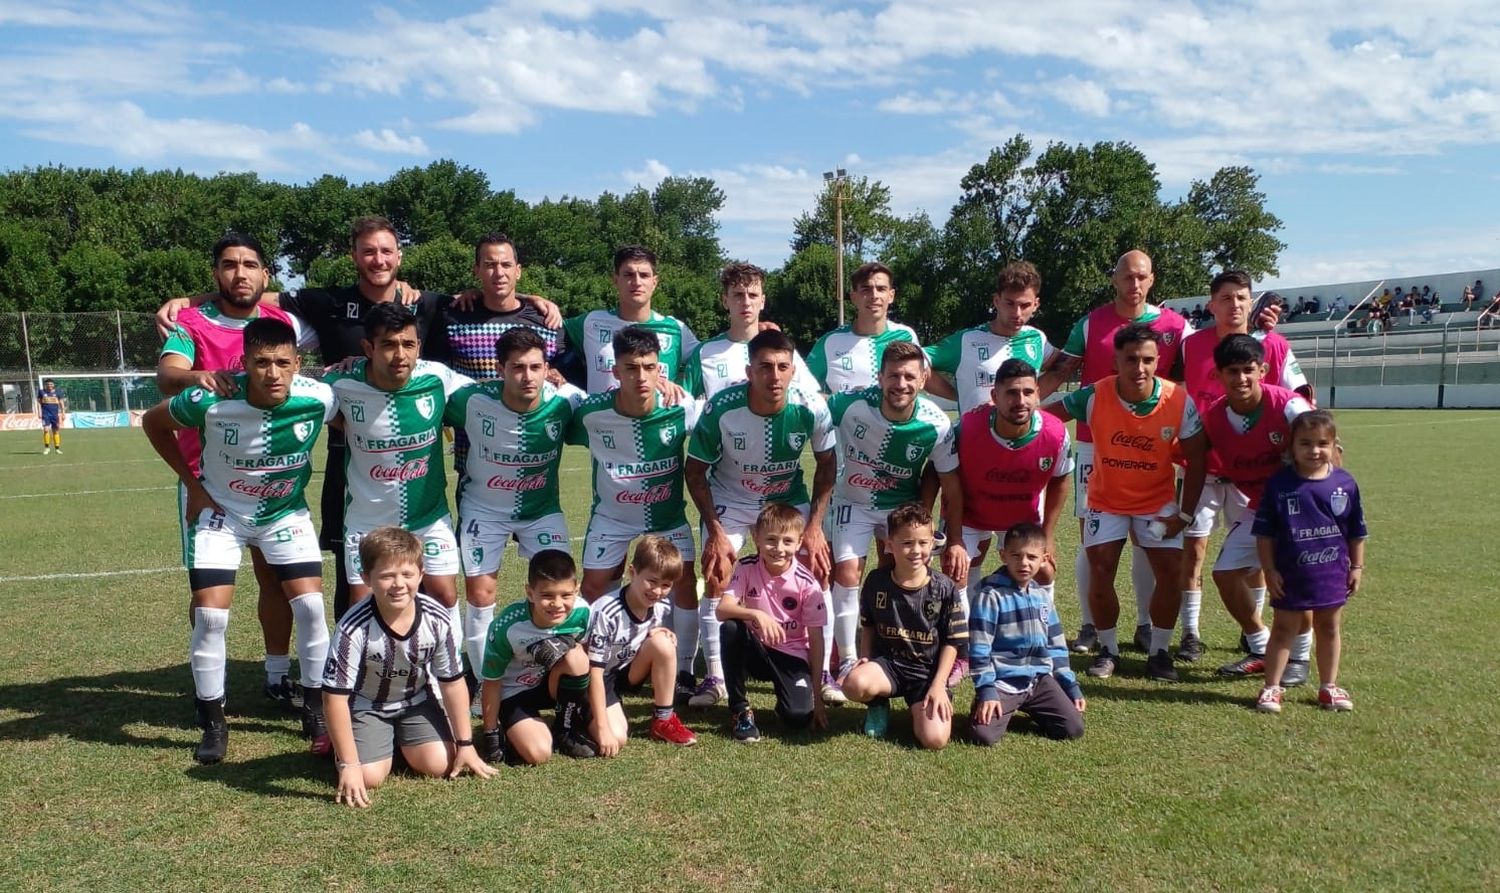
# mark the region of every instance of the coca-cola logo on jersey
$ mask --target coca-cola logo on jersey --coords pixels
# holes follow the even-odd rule
[[[1319,551],[1313,552],[1304,552],[1299,555],[1298,562],[1299,566],[1317,566],[1337,562],[1340,558],[1340,550],[1336,547],[1328,547]]]
[[[621,492],[616,495],[617,502],[625,504],[642,505],[650,505],[664,502],[671,498],[672,492],[672,486],[667,483],[655,485],[643,491],[631,492]]]
[[[1245,456],[1237,455],[1232,458],[1230,465],[1234,469],[1257,470],[1280,465],[1284,462],[1280,453],[1265,453],[1265,454]]]
[[[791,491],[791,480],[768,482],[745,478],[741,480],[742,487],[747,491],[767,497],[781,495]]]
[[[488,489],[522,492],[528,492],[544,489],[547,479],[543,476],[534,476],[516,479],[498,475],[490,478],[487,483]]]
[[[372,480],[383,482],[405,483],[426,476],[428,472],[429,458],[424,456],[409,460],[396,467],[378,465],[371,468],[370,475]]]
[[[898,483],[890,479],[882,479],[874,476],[855,473],[848,476],[847,481],[850,486],[857,488],[874,492],[878,492],[894,488]]]
[[[1032,472],[1025,468],[1008,469],[992,468],[985,473],[985,480],[990,483],[1009,484],[1021,484],[1030,483],[1032,479]]]
[[[1131,435],[1124,432],[1116,432],[1110,439],[1111,445],[1147,452],[1154,452],[1154,441],[1151,437],[1144,435]]]
[[[283,498],[291,495],[295,487],[295,481],[283,479],[266,481],[261,483],[252,483],[237,479],[230,482],[229,489],[239,494],[261,499]]]

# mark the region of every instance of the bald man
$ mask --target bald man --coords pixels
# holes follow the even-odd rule
[[[1120,257],[1110,277],[1115,292],[1114,301],[1092,310],[1076,322],[1062,351],[1052,358],[1038,384],[1043,398],[1081,372],[1081,385],[1086,386],[1114,373],[1115,352],[1112,339],[1119,330],[1132,323],[1143,323],[1160,334],[1158,366],[1160,376],[1180,380],[1179,361],[1182,342],[1192,329],[1185,318],[1173,310],[1149,304],[1147,298],[1155,280],[1151,257],[1141,250],[1131,250]],[[1147,553],[1138,544],[1133,551],[1132,578],[1136,599],[1138,621],[1133,639],[1141,651],[1149,649],[1151,598],[1156,585]],[[1075,515],[1079,518],[1081,536],[1087,509],[1087,483],[1094,461],[1093,434],[1081,418],[1076,428],[1074,484]],[[1075,574],[1082,619],[1081,628],[1071,647],[1076,652],[1088,652],[1099,642],[1089,602],[1089,561],[1082,548],[1075,557]]]

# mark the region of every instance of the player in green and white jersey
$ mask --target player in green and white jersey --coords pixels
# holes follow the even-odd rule
[[[334,396],[326,385],[295,375],[300,367],[296,334],[287,323],[269,318],[253,321],[244,328],[244,373],[234,377],[235,397],[220,396],[201,386],[193,386],[146,412],[142,426],[153,447],[178,476],[185,490],[188,531],[185,559],[192,591],[190,664],[194,678],[197,717],[204,734],[194,757],[205,764],[222,761],[227,747],[227,726],[224,716],[226,633],[237,568],[245,545],[259,548],[279,579],[294,616],[302,680],[304,733],[312,738],[314,753],[326,754],[332,749],[323,720],[321,686],[329,639],[321,590],[321,555],[304,494],[311,472],[310,452],[322,428],[335,412]],[[195,475],[177,445],[176,431],[196,428],[201,446],[200,471]]]
[[[629,326],[616,335],[611,349],[618,361],[611,371],[620,387],[589,397],[576,411],[566,437],[569,443],[588,446],[592,462],[593,500],[584,544],[582,594],[590,603],[619,585],[630,543],[641,534],[654,533],[666,538],[681,551],[688,569],[674,588],[674,602],[692,609],[696,604],[696,577],[690,569],[697,550],[686,518],[683,491],[683,452],[702,404],[689,398],[673,406],[665,405],[658,383],[665,370],[660,363],[656,336],[642,327]]]
[[[448,509],[441,428],[448,398],[461,387],[475,382],[441,364],[418,359],[421,347],[416,316],[406,306],[385,302],[367,310],[363,319],[365,359],[356,361],[349,371],[331,373],[327,379],[338,401],[340,416],[334,423],[344,429],[348,443],[345,464],[347,483],[344,525],[344,550],[352,603],[365,598],[369,592],[360,567],[359,542],[368,531],[385,526],[403,527],[424,541],[425,592],[447,606],[456,643],[461,625],[457,604],[456,577],[460,564]]]
[[[739,262],[727,265],[721,273],[721,303],[728,313],[729,327],[725,332],[699,344],[684,363],[677,381],[687,393],[697,398],[708,399],[727,387],[745,382],[749,360],[748,341],[762,330],[761,315],[765,307],[764,270],[752,264]],[[794,354],[794,385],[809,393],[815,393],[822,389],[799,354]]]
[[[830,395],[859,390],[877,385],[879,361],[887,345],[896,341],[918,342],[914,329],[888,319],[889,308],[896,298],[893,275],[888,267],[875,261],[861,266],[851,275],[854,291],[852,298],[857,314],[853,323],[833,330],[820,338],[808,355],[807,364],[813,375]]]
[[[517,327],[502,333],[495,346],[500,379],[462,387],[449,398],[444,421],[468,432],[468,444],[457,490],[460,550],[465,576],[466,610],[463,633],[471,669],[481,666],[486,634],[494,615],[498,572],[506,543],[514,538],[520,557],[528,560],[542,549],[570,549],[569,531],[559,501],[559,470],[565,433],[584,392],[570,385],[555,386],[547,382],[546,340],[533,329]]]
[[[853,668],[859,623],[859,601],[865,561],[873,537],[879,554],[885,552],[885,520],[893,509],[907,503],[923,501],[922,484],[924,468],[930,461],[942,487],[945,511],[951,524],[962,525],[962,502],[955,440],[957,428],[937,405],[920,394],[928,377],[923,349],[909,342],[894,342],[886,348],[881,361],[878,386],[830,398],[830,414],[837,433],[840,469],[833,493],[831,518],[833,574],[830,619],[825,636],[825,650],[838,644],[840,659],[836,680]],[[943,569],[950,575],[967,573],[968,559],[961,537],[953,537],[943,555]]]
[[[1041,369],[1057,352],[1040,330],[1027,325],[1039,308],[1040,276],[1035,266],[1024,260],[1007,265],[999,272],[996,292],[992,297],[994,317],[989,323],[955,332],[937,344],[924,348],[934,373],[928,380],[927,390],[934,395],[956,400],[961,414],[990,402],[996,371],[1005,360],[1013,358],[1024,360],[1034,369]]]
[[[708,402],[692,434],[686,469],[687,488],[701,515],[707,597],[699,606],[698,636],[702,639],[707,675],[690,703],[708,706],[727,696],[720,657],[718,599],[729,582],[737,556],[766,501],[795,505],[809,518],[802,537],[805,565],[825,585],[830,571],[828,545],[823,529],[836,473],[835,436],[825,400],[818,394],[805,392],[791,384],[794,368],[795,345],[783,332],[768,329],[749,342],[748,382],[725,389]],[[812,447],[816,463],[811,499],[804,481],[800,459],[806,446]],[[690,664],[689,660],[679,660],[679,680],[690,685]],[[675,625],[681,656],[684,626]]]
[[[616,311],[594,310],[565,320],[563,326],[570,348],[581,353],[586,369],[586,390],[591,394],[598,394],[616,386],[612,371],[615,361],[612,341],[618,332],[628,326],[638,326],[652,333],[659,341],[659,361],[663,369],[662,379],[668,391],[675,393],[677,388],[672,383],[677,377],[683,361],[698,345],[698,339],[686,325],[675,318],[657,313],[652,308],[652,297],[658,285],[655,253],[643,247],[627,246],[615,252],[613,283],[619,297]]]

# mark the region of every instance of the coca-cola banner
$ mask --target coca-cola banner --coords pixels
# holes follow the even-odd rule
[[[111,412],[70,412],[65,415],[61,428],[66,429],[108,428],[123,427],[140,427],[144,411],[132,411]],[[40,418],[30,413],[0,413],[0,431],[36,431],[42,427]]]

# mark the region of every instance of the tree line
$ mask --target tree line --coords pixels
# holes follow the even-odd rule
[[[609,262],[616,246],[642,243],[657,252],[661,285],[655,303],[706,337],[723,328],[716,275],[725,261],[717,217],[726,196],[710,178],[669,176],[653,188],[527,202],[508,189],[495,190],[483,172],[447,159],[398,171],[383,182],[354,183],[330,174],[301,185],[264,180],[252,173],[200,176],[183,172],[52,167],[22,169],[0,176],[0,311],[153,310],[164,297],[210,289],[208,249],[227,230],[251,233],[265,245],[280,280],[297,276],[312,285],[347,284],[355,275],[347,253],[349,223],[362,214],[384,214],[395,224],[405,246],[402,277],[420,288],[452,292],[471,286],[472,244],[484,232],[503,231],[517,241],[525,268],[520,290],[549,296],[568,314],[613,304]],[[891,188],[877,180],[856,176],[842,183],[846,274],[867,260],[881,260],[894,270],[899,292],[895,315],[915,328],[925,341],[986,319],[996,271],[1011,260],[1028,259],[1043,272],[1042,310],[1035,322],[1057,341],[1077,316],[1110,296],[1108,276],[1115,258],[1130,248],[1145,248],[1156,260],[1158,298],[1202,293],[1214,271],[1243,268],[1258,278],[1276,272],[1281,221],[1268,211],[1254,170],[1229,166],[1190,186],[1185,197],[1166,201],[1154,166],[1139,149],[1127,143],[1049,144],[1038,152],[1019,134],[972,166],[959,183],[960,197],[940,227],[924,212],[903,217],[893,213]],[[810,208],[791,222],[790,257],[767,276],[767,314],[804,345],[836,323],[833,184],[826,184]]]

